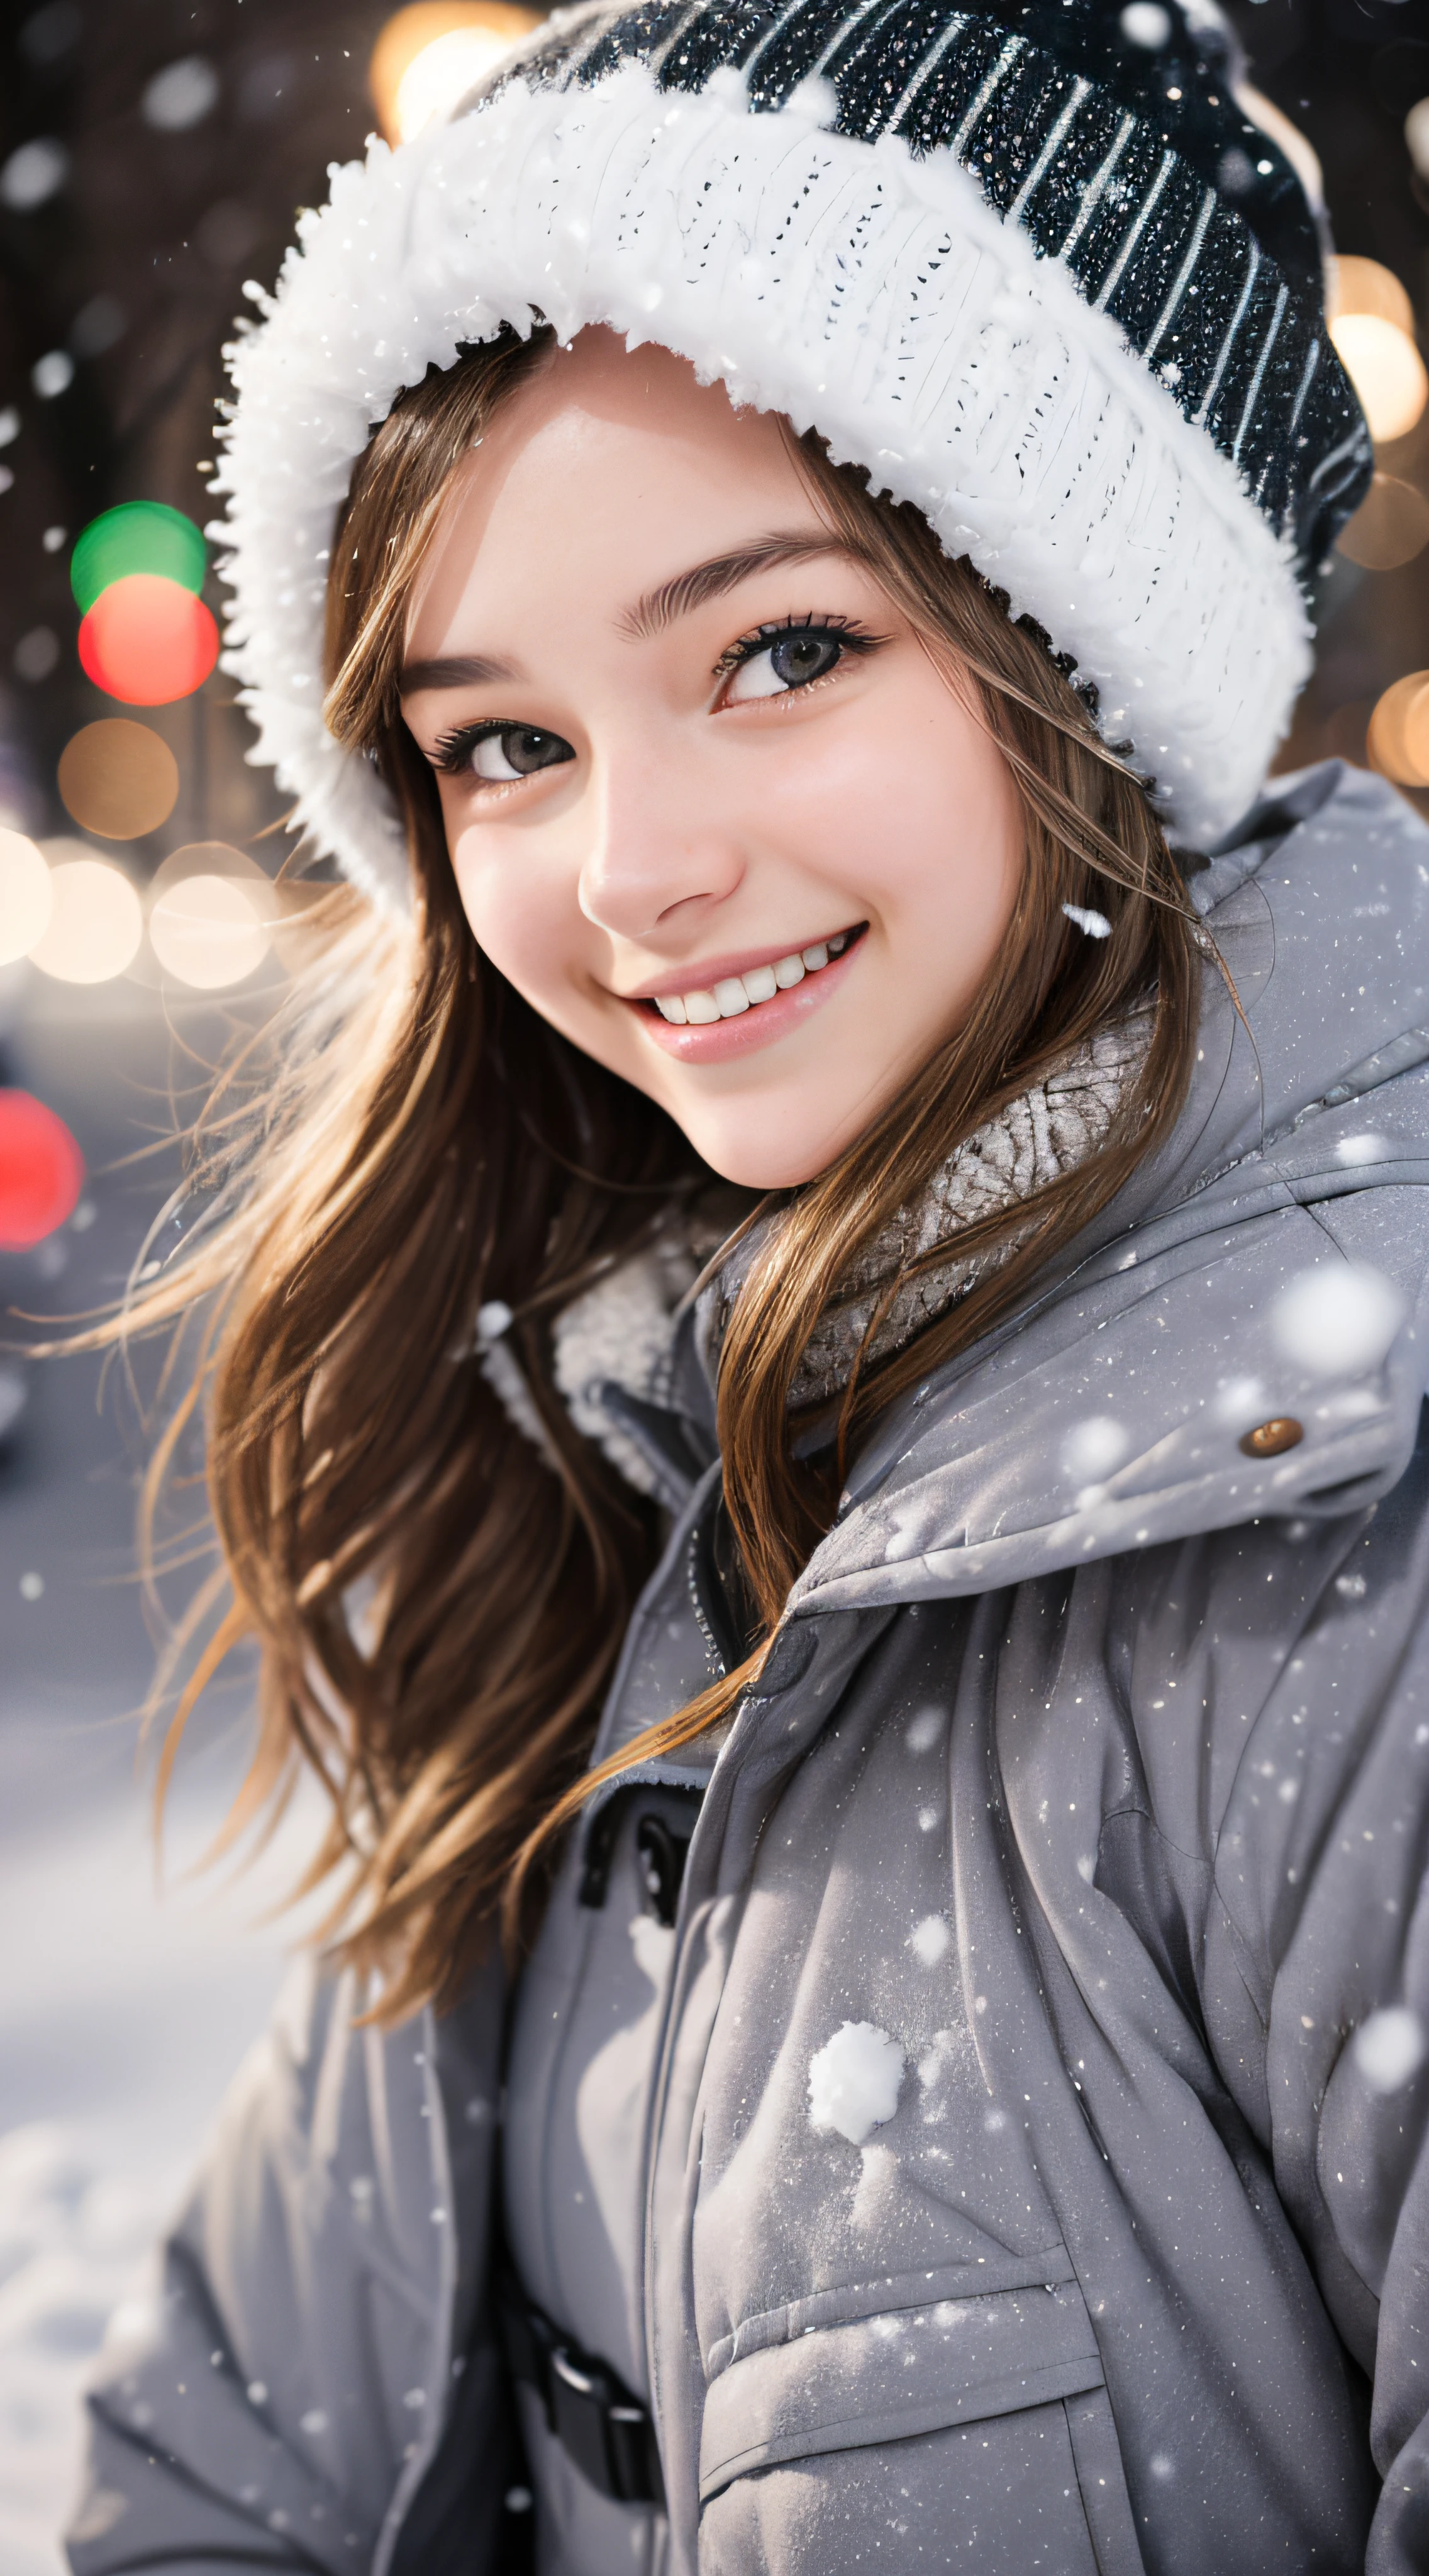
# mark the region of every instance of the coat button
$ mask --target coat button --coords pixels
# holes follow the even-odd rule
[[[1303,1424],[1291,1417],[1276,1417],[1268,1420],[1245,1434],[1238,1444],[1243,1453],[1256,1458],[1274,1457],[1292,1449],[1304,1439]]]

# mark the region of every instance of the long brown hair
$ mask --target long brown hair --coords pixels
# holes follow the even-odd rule
[[[308,918],[309,955],[264,1043],[221,1081],[192,1138],[192,1189],[206,1211],[185,1252],[129,1305],[127,1330],[198,1316],[199,1360],[155,1450],[150,1509],[196,1413],[206,1420],[209,1495],[222,1558],[183,1632],[189,1667],[164,1762],[201,1687],[240,1637],[263,1647],[257,1743],[234,1829],[272,1804],[306,1761],[330,1798],[330,1823],[305,1884],[337,1874],[330,1930],[357,1963],[384,1971],[383,2016],[455,1997],[501,1911],[516,1934],[538,1896],[555,1834],[590,1788],[589,1745],[623,1631],[659,1544],[658,1515],[575,1429],[552,1383],[552,1316],[708,1177],[669,1118],[546,1025],[477,949],[458,903],[431,774],[401,723],[396,683],[410,590],[456,464],[551,343],[542,333],[490,343],[402,395],[357,465],[334,547],[328,599],[329,725],[346,747],[371,757],[401,811],[411,863],[413,920],[402,927],[338,890]],[[792,449],[839,541],[872,570],[998,744],[1021,793],[1027,858],[1008,938],[968,1019],[834,1166],[786,1199],[728,1321],[717,1400],[727,1506],[766,1639],[835,1506],[838,1463],[910,1377],[971,1347],[1108,1203],[1177,1117],[1194,1055],[1198,941],[1182,883],[1145,790],[1097,738],[1092,711],[1045,646],[966,565],[948,560],[917,513],[885,502],[790,431]],[[788,1398],[801,1352],[853,1261],[969,1133],[1101,1027],[1138,1006],[1150,1036],[1102,1150],[1026,1204],[968,1230],[967,1248],[1013,1247],[968,1297],[846,1392],[833,1466],[793,1455]],[[544,1454],[512,1424],[478,1364],[473,1319],[492,1300],[512,1309],[509,1339],[544,1430]],[[734,1704],[764,1650],[620,1757],[685,1740]],[[1094,901],[1112,927],[1099,941],[1073,930],[1061,907]]]

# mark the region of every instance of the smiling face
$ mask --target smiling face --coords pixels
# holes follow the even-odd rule
[[[402,685],[402,715],[437,776],[447,839],[463,905],[480,948],[544,1019],[665,1108],[715,1172],[758,1189],[796,1185],[826,1168],[960,1025],[1006,934],[1021,877],[1022,827],[1011,776],[993,741],[864,564],[830,534],[773,418],[735,408],[681,360],[589,330],[517,390],[455,475],[410,605]]]

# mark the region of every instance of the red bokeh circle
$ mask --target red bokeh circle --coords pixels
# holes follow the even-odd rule
[[[78,1145],[63,1121],[40,1101],[19,1089],[0,1090],[0,1250],[21,1250],[33,1247],[68,1219],[77,1204],[84,1176],[84,1164]]]
[[[108,694],[130,705],[160,705],[183,697],[200,687],[215,665],[219,649],[219,632],[210,610],[190,590],[161,576],[138,572],[111,583],[81,621],[78,640],[79,659],[88,677]]]

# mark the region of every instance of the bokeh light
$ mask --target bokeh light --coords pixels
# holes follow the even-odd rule
[[[369,80],[383,131],[392,142],[409,141],[435,117],[447,112],[498,63],[508,49],[542,21],[542,13],[501,0],[414,0],[414,4],[399,10],[382,29],[373,52]]]
[[[172,812],[179,792],[179,770],[171,749],[153,729],[126,717],[91,722],[70,739],[58,763],[58,788],[67,812],[85,829],[109,839],[131,839],[160,828]]]
[[[71,559],[71,586],[82,615],[87,614],[108,585],[135,573],[158,575],[196,593],[201,589],[206,569],[206,545],[198,526],[179,511],[151,502],[132,502],[110,509],[89,523],[77,541]]]
[[[1412,338],[1415,326],[1414,308],[1409,294],[1395,273],[1373,258],[1339,254],[1332,259],[1327,276],[1327,308],[1332,319],[1346,314],[1375,315]]]
[[[1372,438],[1377,446],[1402,437],[1417,424],[1429,397],[1429,380],[1415,344],[1397,326],[1377,315],[1356,313],[1337,316],[1330,324],[1330,334],[1364,411]]]
[[[66,392],[74,381],[75,362],[68,350],[56,349],[43,353],[29,370],[34,391],[42,401],[53,401]]]
[[[63,186],[69,174],[69,154],[61,142],[49,137],[34,138],[13,150],[0,168],[0,201],[15,212],[28,213],[49,201]]]
[[[243,980],[255,971],[268,954],[279,915],[278,892],[268,874],[243,851],[224,842],[206,841],[185,845],[167,857],[155,874],[149,893],[148,920],[151,951],[164,973],[200,990],[216,990]]]
[[[0,965],[12,963],[28,954],[44,932],[52,914],[53,894],[50,870],[39,848],[23,835],[8,829],[0,829]]]
[[[1368,730],[1367,748],[1370,765],[1399,785],[1429,789],[1429,671],[1422,670],[1405,676],[1384,692],[1375,706]]]
[[[102,290],[89,298],[75,316],[68,335],[71,351],[81,358],[93,358],[104,354],[122,338],[128,326],[128,318],[124,307],[114,295]]]
[[[84,852],[83,845],[63,842],[48,845],[53,906],[47,927],[28,952],[34,964],[57,981],[95,985],[121,974],[137,953],[144,929],[139,895],[127,876],[115,865]]]
[[[1378,261],[1347,255],[1332,261],[1327,281],[1330,336],[1352,382],[1376,445],[1400,438],[1415,426],[1429,399],[1429,378],[1414,340],[1415,320],[1411,299],[1399,279]]]
[[[0,1089],[0,1250],[29,1250],[67,1220],[77,1205],[84,1177],[84,1163],[77,1143],[58,1115],[23,1090]]]
[[[202,685],[217,662],[220,635],[210,610],[193,592],[168,579],[148,573],[134,573],[110,583],[81,622],[78,643],[80,661],[88,677],[108,694],[132,705],[159,705],[188,695]]]
[[[1351,562],[1371,571],[1392,570],[1412,560],[1429,541],[1429,498],[1415,486],[1385,473],[1375,473],[1370,491],[1338,538],[1338,550]]]
[[[213,64],[201,55],[189,55],[173,61],[150,78],[141,94],[140,109],[145,123],[162,132],[184,132],[207,117],[219,97],[220,83]]]
[[[18,677],[29,685],[39,685],[52,673],[60,659],[60,641],[51,627],[40,625],[28,630],[17,640],[12,657],[12,665]]]
[[[218,989],[243,980],[261,964],[269,948],[269,931],[245,886],[227,875],[195,874],[165,888],[154,900],[149,915],[149,937],[155,953],[164,969],[187,985],[202,990]]]

